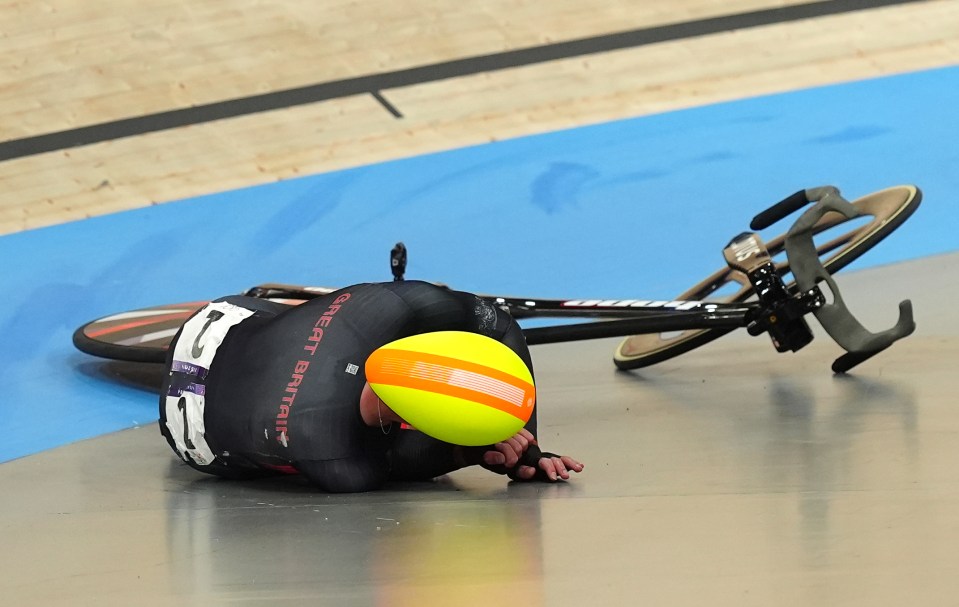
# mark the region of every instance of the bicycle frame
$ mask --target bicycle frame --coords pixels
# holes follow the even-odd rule
[[[746,327],[760,307],[758,303],[726,303],[694,301],[619,299],[547,299],[477,295],[506,310],[516,319],[543,318],[582,318],[605,319],[600,321],[523,329],[528,345],[532,345],[682,330],[721,328],[730,329]],[[249,289],[244,295],[275,300],[308,300],[332,292],[333,288],[317,287],[306,288],[293,285],[269,283]]]

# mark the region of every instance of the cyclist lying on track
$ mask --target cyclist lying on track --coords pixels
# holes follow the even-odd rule
[[[377,348],[402,337],[436,331],[466,331],[496,339],[513,350],[533,373],[531,359],[522,331],[511,316],[479,297],[414,280],[351,286],[293,307],[254,297],[228,296],[203,307],[185,323],[171,345],[160,401],[160,430],[176,453],[196,470],[231,478],[249,478],[297,472],[328,492],[356,492],[377,489],[389,481],[427,480],[473,464],[520,481],[569,479],[569,472],[581,472],[584,466],[571,457],[542,452],[536,441],[536,408],[524,428],[508,440],[484,447],[465,447],[443,442],[416,430],[401,427],[405,422],[375,394],[364,378],[363,364]]]

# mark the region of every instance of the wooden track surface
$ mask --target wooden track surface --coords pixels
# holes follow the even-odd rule
[[[959,0],[931,0],[659,43],[382,91],[404,117],[398,120],[370,95],[359,95],[184,127],[0,162],[0,234],[292,177],[490,141],[749,96],[953,64],[959,61]],[[605,2],[600,7],[572,0],[543,3],[509,0],[467,4],[446,0],[281,3],[151,0],[140,2],[0,2],[0,142],[289,88],[624,31],[795,4],[765,0],[683,0],[673,3]]]

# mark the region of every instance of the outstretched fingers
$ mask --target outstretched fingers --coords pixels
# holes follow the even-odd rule
[[[555,456],[553,457],[544,457],[539,460],[539,467],[547,476],[550,481],[567,480],[570,478],[570,471],[578,473],[584,468],[583,464],[568,456]]]
[[[546,480],[550,482],[556,482],[562,480],[569,480],[571,472],[579,473],[584,469],[584,465],[573,458],[568,456],[554,456],[550,457],[542,457],[538,462],[536,467],[521,465],[517,468],[514,479],[525,481],[534,480],[537,476],[538,472],[542,472],[542,480]]]

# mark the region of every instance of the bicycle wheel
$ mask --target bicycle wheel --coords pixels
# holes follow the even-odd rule
[[[164,363],[170,343],[183,323],[195,312],[206,305],[208,300],[178,304],[172,304],[140,309],[96,319],[81,326],[73,333],[73,342],[76,348],[85,353],[98,357],[131,362],[147,362]],[[334,292],[336,288],[324,287],[314,287],[275,283],[266,283],[248,289],[244,295],[290,305],[298,305],[312,298]]]
[[[161,363],[165,361],[169,345],[181,325],[196,311],[209,302],[203,301],[152,307],[109,316],[86,323],[74,332],[73,341],[76,348],[83,352],[97,357],[134,362],[146,362]]]
[[[829,213],[818,222],[813,233],[818,234],[864,217],[872,217],[868,222],[831,239],[816,248],[824,267],[830,274],[834,274],[868,251],[896,229],[912,214],[921,202],[921,191],[915,186],[904,185],[885,189],[868,195],[851,202],[864,214],[850,221],[836,213]],[[640,368],[661,362],[692,350],[729,333],[732,329],[692,330],[669,334],[646,334],[627,337],[619,345],[614,354],[614,362],[619,369],[626,370]],[[738,290],[732,295],[719,300],[733,303],[746,301],[754,293],[746,274],[727,268],[715,273],[677,297],[676,300],[708,300],[711,295],[733,283],[738,283]],[[774,257],[784,252],[785,233],[766,243],[770,254]],[[777,262],[777,268],[782,276],[789,272],[788,262]]]

